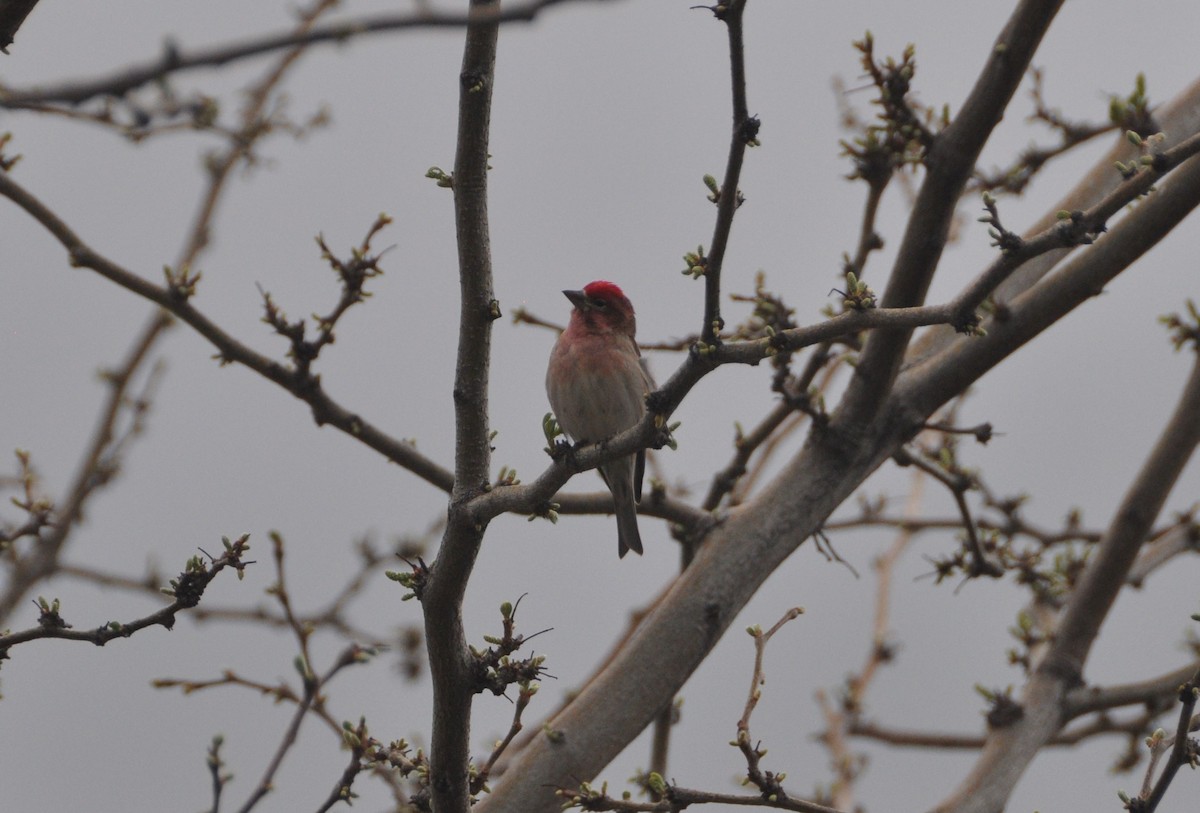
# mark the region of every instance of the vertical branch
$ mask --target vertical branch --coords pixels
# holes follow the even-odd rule
[[[728,157],[722,185],[717,199],[718,213],[709,253],[704,264],[705,294],[704,321],[701,330],[701,344],[715,345],[724,323],[720,313],[721,271],[735,212],[742,200],[738,187],[746,146],[756,139],[759,121],[749,116],[748,110],[742,21],[746,0],[733,0],[729,3],[712,7],[714,14],[726,24],[729,38],[732,109],[732,132]],[[667,703],[656,718],[652,747],[651,770],[660,773],[665,772],[670,733],[676,711],[673,703]],[[695,552],[685,546],[681,567],[685,570]]]
[[[473,662],[467,647],[462,618],[462,599],[485,529],[464,507],[487,485],[490,464],[488,394],[491,324],[500,313],[493,296],[487,205],[488,143],[498,24],[478,21],[468,25],[460,81],[459,120],[453,183],[461,297],[458,347],[453,395],[456,427],[455,474],[447,526],[422,599],[434,696],[430,780],[433,808],[440,813],[466,813],[470,806],[468,767]],[[471,0],[472,15],[494,14],[496,0]]]
[[[758,120],[748,115],[742,20],[746,0],[733,1],[714,8],[714,12],[727,26],[730,48],[730,68],[732,87],[732,132],[729,154],[720,193],[717,201],[718,215],[705,268],[705,306],[701,337],[703,344],[714,344],[724,323],[720,314],[721,270],[734,215],[741,199],[738,186],[745,150],[748,144],[755,141],[758,129]]]
[[[666,705],[654,720],[651,742],[649,765],[648,771],[667,777],[671,732],[678,714],[677,704],[673,701]]]

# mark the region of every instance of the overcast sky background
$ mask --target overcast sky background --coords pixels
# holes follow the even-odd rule
[[[376,247],[391,245],[369,303],[347,314],[318,369],[332,397],[449,467],[453,458],[451,391],[458,295],[451,194],[422,177],[430,165],[452,167],[462,33],[418,31],[312,48],[288,82],[288,110],[299,120],[328,104],[333,124],[298,143],[280,135],[263,144],[264,166],[238,177],[221,205],[195,305],[239,339],[281,358],[286,346],[260,320],[259,284],[292,316],[330,310],[338,289],[312,242],[319,232],[344,255],[382,210],[396,218]],[[715,213],[700,178],[722,172],[728,136],[728,60],[724,27],[686,2],[569,3],[501,33],[495,92],[490,206],[497,295],[507,317],[517,306],[560,322],[569,308],[560,291],[603,277],[621,283],[637,307],[642,341],[676,339],[699,329],[704,286],[681,275],[683,253],[709,241]],[[303,405],[245,369],[217,367],[209,345],[180,325],[156,349],[167,365],[145,436],[134,445],[120,479],[92,502],[65,560],[139,575],[150,560],[172,576],[197,549],[219,550],[221,536],[250,533],[258,562],[243,581],[218,578],[205,605],[253,606],[274,579],[266,533],[275,528],[288,540],[289,585],[302,610],[323,606],[354,570],[353,540],[368,534],[381,545],[423,530],[444,513],[444,494],[331,429],[317,430]],[[262,772],[291,712],[239,688],[186,696],[149,687],[154,677],[215,678],[226,668],[267,683],[294,678],[292,640],[253,628],[184,621],[99,648],[52,640],[18,646],[0,672],[0,786],[10,810],[202,810],[210,804],[204,748],[220,732],[234,779],[227,804],[240,805]],[[1012,4],[756,1],[745,16],[750,110],[762,118],[761,147],[748,153],[724,289],[749,294],[760,268],[806,323],[817,320],[857,235],[864,187],[845,183],[834,76],[863,85],[852,41],[871,29],[881,57],[917,44],[916,98],[957,111]],[[999,494],[1030,493],[1029,518],[1054,526],[1076,506],[1088,525],[1102,527],[1173,407],[1191,358],[1173,353],[1157,317],[1200,295],[1195,263],[1200,244],[1194,217],[1095,300],[986,377],[966,405],[964,422],[991,421],[1003,435],[964,454]],[[892,537],[859,531],[832,537],[861,578],[803,546],[769,581],[686,688],[670,776],[682,785],[729,792],[745,765],[730,746],[751,674],[750,624],[770,625],[793,604],[808,611],[771,642],[764,698],[751,728],[797,795],[831,781],[813,692],[836,687],[868,652],[874,584],[869,563]],[[89,271],[69,268],[61,248],[23,212],[0,200],[0,473],[14,471],[13,448],[30,449],[47,493],[62,497],[106,395],[96,371],[117,364],[153,309]],[[617,560],[613,518],[564,517],[557,525],[505,516],[492,524],[467,599],[471,640],[499,632],[497,605],[526,593],[518,620],[524,633],[554,627],[535,642],[552,675],[525,719],[531,724],[586,676],[628,620],[675,575],[678,551],[662,522],[642,519],[646,557]],[[92,125],[5,111],[0,122],[23,157],[14,174],[100,252],[156,282],[175,259],[204,183],[201,158],[213,137],[182,133],[135,146]],[[869,717],[892,726],[979,733],[982,703],[971,687],[1020,684],[1004,653],[1022,596],[1005,582],[933,586],[927,560],[955,546],[950,536],[923,538],[899,568],[891,626],[901,651],[868,695]],[[0,82],[21,88],[154,59],[169,36],[186,49],[287,28],[292,2],[42,1],[0,61]],[[1034,62],[1046,70],[1046,97],[1070,119],[1102,119],[1111,93],[1128,94],[1140,70],[1157,104],[1193,81],[1200,7],[1190,0],[1131,5],[1067,2]],[[1184,560],[1119,602],[1086,675],[1102,685],[1154,675],[1185,663],[1179,643],[1197,603],[1198,563]],[[678,412],[680,450],[657,455],[668,480],[702,492],[731,453],[734,421],[750,426],[771,407],[770,368],[723,369],[700,384]],[[531,481],[545,466],[543,374],[552,332],[496,322],[492,402],[495,460]],[[1070,752],[1046,752],[1022,779],[1010,811],[1117,810],[1117,788],[1136,790],[1142,778],[1104,772],[1124,744],[1114,738]],[[388,655],[332,684],[330,710],[340,720],[366,715],[377,738],[427,742],[429,682],[401,683]],[[871,755],[858,800],[874,811],[926,809],[953,790],[972,757],[854,746]],[[259,811],[312,810],[333,786],[345,763],[335,738],[312,719]],[[60,579],[37,592],[63,600],[63,616],[80,629],[146,615],[157,603]],[[1026,199],[1001,203],[1005,225],[1022,232],[1109,146],[1106,141],[1051,167]],[[964,235],[943,260],[930,301],[951,296],[995,255],[973,204],[964,208]],[[356,607],[355,620],[380,634],[419,621],[419,607],[380,575]],[[220,94],[225,118],[267,59],[178,76],[175,87]],[[1023,90],[981,163],[1002,165],[1028,143],[1053,137],[1022,120],[1032,107]],[[870,262],[867,280],[881,290],[908,204],[891,189],[878,227],[887,247]],[[512,706],[488,696],[477,700],[473,742],[479,755],[507,728]],[[648,757],[642,740],[602,774],[617,789]],[[903,498],[908,476],[885,465],[864,492]],[[1178,511],[1200,499],[1200,468],[1193,462],[1168,507]],[[1195,778],[1182,774],[1163,810],[1192,810]],[[382,788],[360,779],[361,810],[384,809]],[[348,0],[344,17],[404,7],[397,3]],[[679,359],[655,352],[651,368],[665,381]],[[341,643],[319,635],[314,650],[328,660]],[[32,604],[11,620],[13,630],[36,623]],[[594,491],[600,481],[585,473],[569,488]],[[870,91],[848,97],[866,114]],[[729,322],[746,312],[726,303]]]

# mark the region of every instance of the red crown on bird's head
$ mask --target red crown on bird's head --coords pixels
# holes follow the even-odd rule
[[[590,298],[602,299],[607,301],[612,300],[628,300],[621,288],[616,284],[606,280],[597,280],[590,283],[583,288],[584,293]]]

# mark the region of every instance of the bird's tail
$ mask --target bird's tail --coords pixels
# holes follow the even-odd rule
[[[643,549],[638,526],[636,505],[639,496],[635,488],[635,461],[632,456],[600,467],[599,471],[612,493],[618,529],[618,552],[622,559],[630,550],[641,556]]]
[[[623,558],[627,552],[632,551],[639,555],[643,555],[643,547],[639,531],[636,511],[633,501],[617,501],[617,516],[619,557]]]

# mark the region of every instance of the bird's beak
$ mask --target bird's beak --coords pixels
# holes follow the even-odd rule
[[[571,302],[575,307],[581,310],[585,310],[589,308],[589,303],[586,294],[581,290],[564,290],[563,293]]]

